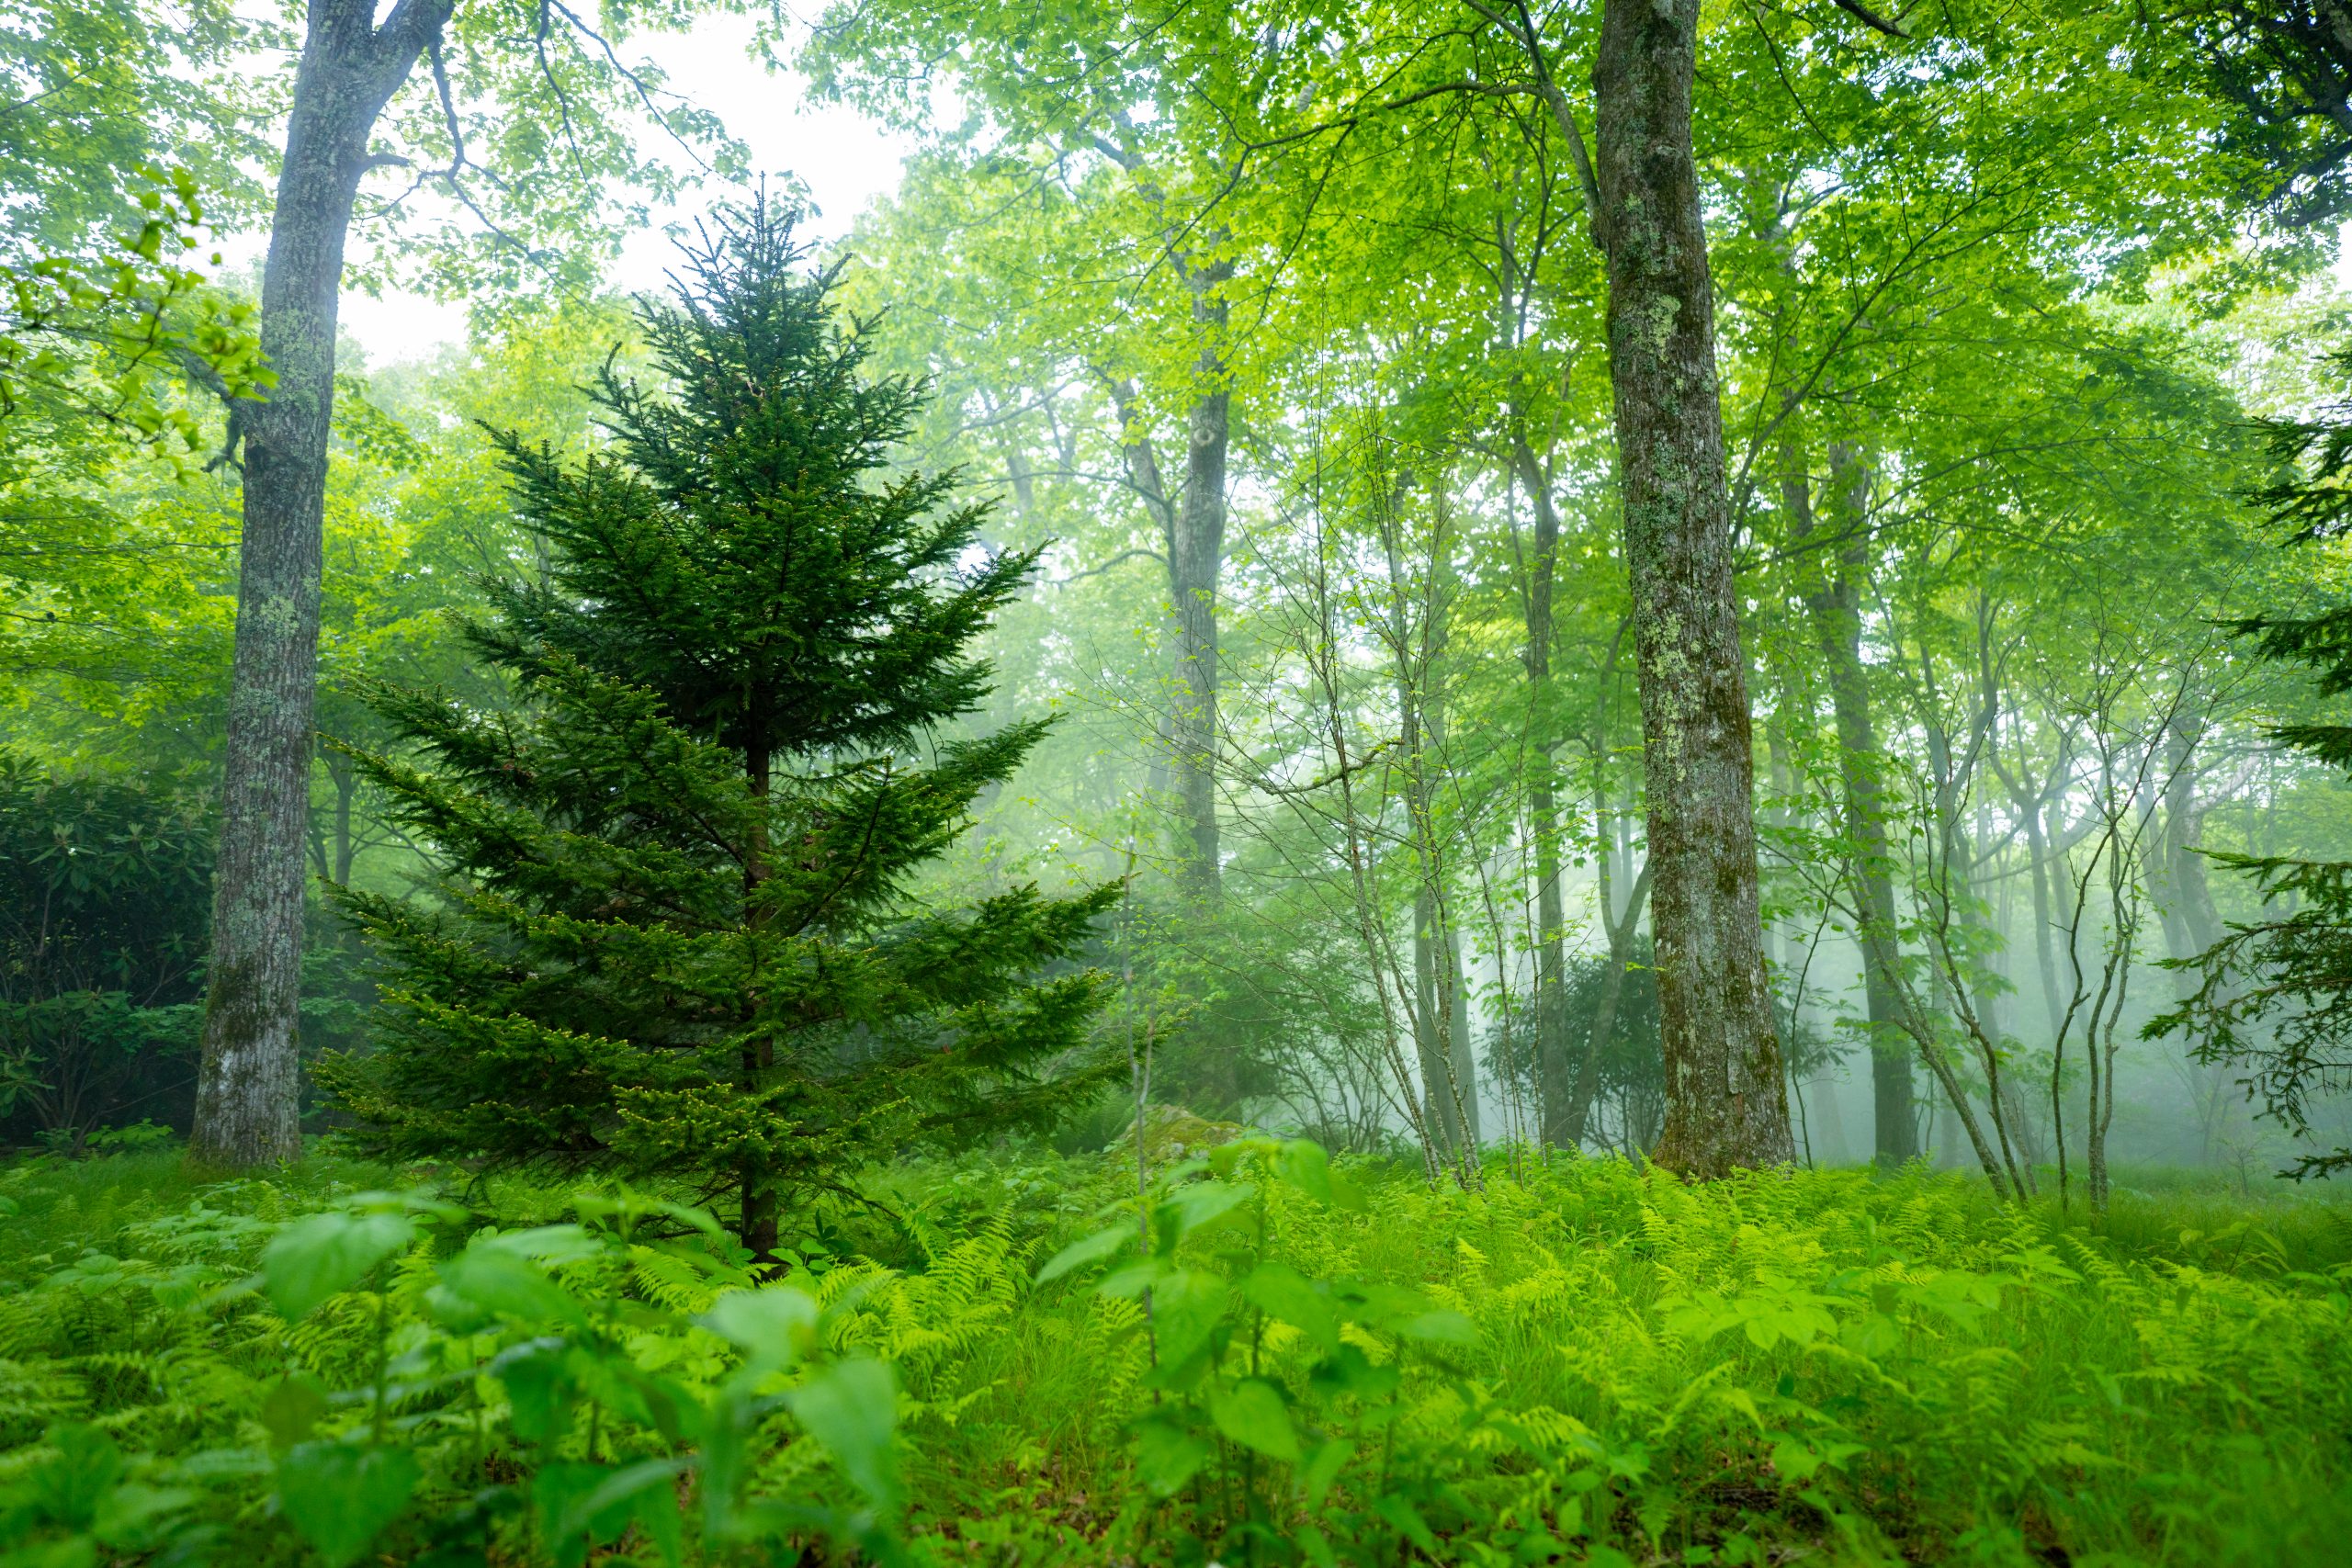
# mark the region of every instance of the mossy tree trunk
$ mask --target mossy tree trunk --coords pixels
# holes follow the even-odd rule
[[[1708,256],[1690,130],[1700,0],[1608,0],[1596,60],[1595,227],[1606,260],[1611,369],[1645,741],[1647,828],[1667,1095],[1666,1122],[1654,1156],[1661,1166],[1700,1178],[1793,1158],[1781,1058],[1763,959],[1752,794],[1752,736],[1736,599],[1736,561],[1724,475]]]
[[[388,100],[447,20],[455,0],[401,0],[378,26],[373,0],[311,0],[262,286],[261,345],[277,380],[265,400],[242,408],[243,524],[210,965],[191,1156],[204,1164],[243,1168],[299,1156],[299,988],[324,502],[340,280],[350,220],[372,130]]]

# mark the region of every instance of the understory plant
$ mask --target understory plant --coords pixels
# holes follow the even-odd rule
[[[176,1191],[163,1153],[18,1162],[0,1180],[0,1562],[1357,1562],[2321,1563],[2352,1522],[2352,1216],[2335,1204],[2119,1194],[2098,1234],[2052,1210],[2018,1211],[1962,1178],[1803,1171],[1695,1187],[1613,1160],[1536,1162],[1477,1192],[1430,1190],[1412,1170],[1254,1136],[1158,1172],[1141,1192],[1125,1161],[971,1155],[871,1173],[879,1209],[845,1208],[788,1278],[763,1284],[749,1252],[706,1213],[639,1190],[492,1182],[458,1202],[425,1184],[349,1163]]]

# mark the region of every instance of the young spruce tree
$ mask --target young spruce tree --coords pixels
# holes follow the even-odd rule
[[[343,897],[386,961],[387,1021],[372,1055],[330,1058],[319,1075],[380,1153],[611,1168],[735,1199],[743,1244],[764,1257],[776,1247],[779,1196],[832,1187],[854,1165],[911,1139],[1045,1122],[1100,1082],[1085,1051],[1102,982],[1068,963],[1113,891],[1055,898],[1023,886],[952,914],[915,907],[910,878],[959,835],[977,794],[1011,774],[1046,728],[1033,719],[979,739],[941,739],[940,727],[978,708],[991,674],[969,646],[1031,574],[1035,554],[991,555],[977,540],[986,508],[951,500],[951,476],[887,472],[924,395],[915,383],[862,373],[872,322],[843,315],[831,299],[839,269],[809,272],[786,217],[760,204],[688,254],[673,304],[646,307],[643,324],[665,386],[650,390],[606,367],[594,388],[610,443],[578,467],[503,435],[517,511],[548,547],[542,579],[492,584],[492,613],[465,630],[478,656],[513,679],[513,711],[474,711],[436,694],[378,685],[367,694],[409,745],[358,762],[447,868],[439,908],[356,892]]]

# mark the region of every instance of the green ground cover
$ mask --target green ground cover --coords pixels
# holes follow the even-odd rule
[[[1609,1160],[1489,1171],[1485,1193],[1430,1192],[1405,1168],[1325,1162],[1312,1146],[1255,1141],[1159,1176],[1144,1253],[1127,1162],[1010,1156],[879,1172],[876,1207],[830,1210],[790,1238],[800,1267],[756,1290],[726,1240],[652,1198],[379,1168],[322,1153],[272,1178],[203,1184],[168,1149],[13,1163],[0,1181],[0,1562],[1292,1562],[2326,1563],[2352,1539],[2352,1204],[2162,1172],[2126,1173],[2107,1217],[2007,1211],[1963,1178],[1810,1171],[1693,1188]]]

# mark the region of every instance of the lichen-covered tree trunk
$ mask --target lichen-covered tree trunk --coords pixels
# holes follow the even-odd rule
[[[1667,1097],[1666,1121],[1654,1157],[1662,1166],[1697,1178],[1792,1160],[1793,1153],[1782,1066],[1762,954],[1752,793],[1753,759],[1712,322],[1712,286],[1690,128],[1700,0],[1608,0],[1595,63],[1597,225],[1607,265],[1610,357],[1644,728],[1648,840]]]
[[[210,965],[190,1156],[205,1164],[243,1168],[299,1156],[299,988],[324,502],[339,288],[348,230],[371,130],[390,96],[447,19],[453,0],[401,0],[377,27],[373,0],[311,0],[262,286],[261,345],[277,380],[265,400],[243,408],[243,530]]]
[[[1794,464],[1783,479],[1783,505],[1790,513],[1790,538],[1807,551],[1804,601],[1826,673],[1838,738],[1846,836],[1854,847],[1851,883],[1857,908],[1871,1061],[1875,1158],[1882,1168],[1898,1168],[1918,1154],[1911,1041],[1901,1026],[1901,999],[1896,990],[1897,928],[1874,717],[1860,649],[1860,592],[1868,566],[1860,507],[1848,491],[1833,488],[1840,533],[1824,541],[1814,531],[1808,477]],[[1859,468],[1849,453],[1832,449],[1833,487]]]

